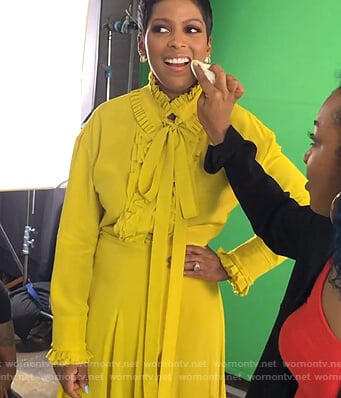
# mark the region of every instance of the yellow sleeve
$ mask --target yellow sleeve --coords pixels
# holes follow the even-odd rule
[[[262,165],[266,172],[272,176],[281,186],[284,191],[289,192],[291,196],[300,204],[305,205],[309,203],[309,195],[305,188],[306,179],[303,175],[289,159],[282,153],[281,148],[276,141],[274,133],[262,123],[251,113],[238,105],[236,105],[231,117],[231,122],[234,126],[244,138],[254,142],[257,147],[257,161]],[[284,261],[284,257],[274,254],[259,237],[255,236],[227,253],[222,247],[218,251],[218,255],[223,265],[231,278],[230,282],[235,293],[242,295],[247,294],[250,287],[255,281],[259,277]]]
[[[99,138],[95,136],[100,129],[93,126],[96,122],[91,119],[76,140],[73,153],[68,183],[58,232],[54,265],[51,283],[51,303],[53,315],[53,332],[52,347],[47,356],[52,364],[68,364],[87,363],[92,355],[87,351],[86,342],[86,328],[88,309],[88,297],[92,275],[93,259],[99,232],[99,227],[102,211],[93,182],[93,175],[99,143]]]

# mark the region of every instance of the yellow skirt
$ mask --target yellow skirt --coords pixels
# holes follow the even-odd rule
[[[104,232],[99,240],[95,256],[93,277],[89,300],[89,313],[87,329],[87,348],[94,355],[89,364],[89,394],[79,392],[82,397],[95,398],[159,398],[160,385],[166,382],[166,392],[161,396],[167,398],[226,398],[224,374],[224,341],[225,335],[223,306],[218,284],[187,277],[184,278],[181,301],[180,318],[173,361],[169,363],[162,363],[162,353],[164,314],[167,307],[167,293],[169,270],[167,259],[160,266],[165,268],[164,277],[157,286],[149,286],[150,245],[122,242]],[[148,303],[148,294],[153,288],[161,289],[162,311],[158,312],[146,323],[146,310]],[[161,330],[150,348],[145,346],[146,332],[155,328]],[[146,349],[156,353],[152,360],[145,361]],[[60,389],[58,398],[68,398]],[[161,363],[165,371],[160,375]]]

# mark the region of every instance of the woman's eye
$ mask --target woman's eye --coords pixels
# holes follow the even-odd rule
[[[189,33],[196,33],[201,32],[201,29],[193,26],[190,26],[186,28],[186,31]]]
[[[159,25],[155,25],[154,27],[153,25],[152,31],[156,33],[168,33],[169,31],[169,29],[167,27]]]

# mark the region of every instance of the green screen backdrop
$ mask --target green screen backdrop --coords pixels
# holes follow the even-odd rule
[[[212,62],[221,64],[226,71],[236,76],[244,84],[245,94],[239,102],[256,115],[275,132],[285,154],[304,172],[303,154],[309,146],[308,132],[313,130],[313,121],[322,102],[338,84],[337,76],[341,68],[341,0],[327,0],[323,2],[315,0],[287,0],[286,2],[269,0],[211,0],[214,13],[213,45]],[[225,311],[226,333],[226,371],[249,380],[263,349],[279,307],[293,264],[291,260],[287,260],[281,265],[257,280],[246,297],[236,297],[226,283],[221,284]],[[211,243],[214,248],[221,246],[228,249],[242,242],[252,234],[249,224],[238,207],[228,222],[228,227]]]
[[[310,143],[307,134],[313,130],[313,121],[322,102],[339,83],[338,76],[341,69],[341,0],[287,0],[286,2],[270,0],[211,0],[214,18],[212,62],[220,64],[226,71],[236,76],[244,85],[245,93],[239,103],[252,112],[276,133],[277,139],[286,155],[305,173],[303,155]],[[229,284],[221,283],[225,312],[226,334],[226,372],[250,380],[263,349],[275,318],[293,265],[292,260],[286,260],[283,264],[258,279],[245,297],[239,297],[233,294]],[[252,236],[252,231],[247,220],[238,207],[232,214],[227,225],[219,236],[210,243],[213,248],[223,247],[227,249],[233,248]],[[140,71],[141,85],[147,81],[148,66],[143,64]]]

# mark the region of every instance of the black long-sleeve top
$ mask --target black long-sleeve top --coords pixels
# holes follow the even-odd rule
[[[244,140],[238,132],[231,126],[228,130],[223,143],[214,147],[210,146],[207,152],[205,162],[205,170],[210,173],[215,173],[223,166],[230,183],[239,202],[250,221],[254,230],[274,252],[296,260],[288,284],[287,288],[271,333],[252,379],[246,398],[283,398],[294,397],[297,387],[297,383],[287,367],[283,364],[278,345],[279,333],[283,323],[288,317],[292,313],[304,303],[309,296],[315,281],[322,270],[331,253],[332,225],[329,218],[318,215],[311,210],[309,206],[301,206],[285,192],[281,188],[273,178],[266,173],[255,159],[257,148],[252,142]]]

